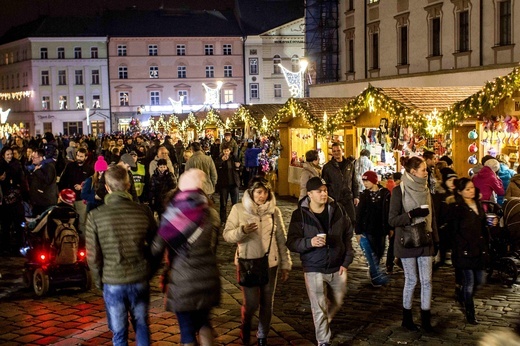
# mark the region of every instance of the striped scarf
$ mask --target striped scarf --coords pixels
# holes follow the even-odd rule
[[[162,217],[158,233],[168,244],[172,249],[176,250],[182,247],[186,244],[192,244],[196,241],[203,231],[202,224],[208,213],[208,200],[205,194],[200,190],[188,190],[178,192],[169,203]]]

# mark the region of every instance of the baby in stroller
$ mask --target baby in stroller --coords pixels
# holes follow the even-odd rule
[[[76,195],[72,189],[64,189],[59,193],[58,204],[42,213],[38,218],[29,223],[26,229],[26,247],[22,251],[28,260],[25,266],[25,278],[27,286],[33,285],[35,293],[40,296],[46,293],[50,286],[49,277],[54,280],[53,284],[59,285],[64,284],[68,285],[78,281],[82,287],[90,288],[90,277],[86,260],[85,251],[79,251],[85,240],[81,240],[78,231],[79,217],[74,207]]]

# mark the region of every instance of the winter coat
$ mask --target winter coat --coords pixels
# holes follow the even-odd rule
[[[514,171],[510,169],[508,165],[504,163],[500,163],[500,168],[498,172],[497,173],[498,176],[502,182],[504,191],[507,191],[507,189],[510,183],[510,181],[515,174],[515,172]],[[497,196],[497,202],[501,205],[503,204],[504,200],[504,195],[503,194]]]
[[[432,195],[432,200],[434,208],[435,215],[437,228],[439,233],[445,230],[447,220],[448,205],[446,199],[451,196],[453,196],[453,192],[447,190],[443,184],[437,183],[435,189],[436,193]]]
[[[175,250],[171,249],[163,238],[158,235],[154,238],[151,248],[152,256],[160,261],[163,257],[163,252],[167,250],[168,265],[163,282],[166,286],[166,311],[181,312],[203,310],[208,310],[220,304],[221,290],[220,274],[217,265],[215,247],[220,221],[216,210],[210,207],[208,215],[203,224],[201,233],[194,243],[188,246],[183,246]]]
[[[136,283],[148,281],[152,276],[149,247],[156,233],[157,225],[152,213],[148,206],[139,204],[133,201],[131,195],[126,192],[115,192],[108,194],[105,198],[105,204],[93,210],[88,213],[86,231],[86,246],[88,262],[94,283],[99,289],[105,284],[119,285]]]
[[[77,184],[81,185],[84,181],[94,173],[93,167],[88,165],[84,164],[80,166],[77,162],[69,162],[66,166],[60,177],[59,181],[58,186],[60,190],[67,188],[73,190],[76,194],[76,201],[81,200],[81,191],[76,190],[74,187]]]
[[[516,174],[511,178],[509,186],[508,186],[506,191],[505,198],[506,200],[510,200],[513,198],[520,198],[520,174]]]
[[[364,190],[365,188],[362,182],[362,176],[366,171],[373,170],[373,164],[371,160],[366,156],[363,155],[358,158],[355,163],[355,168],[357,181],[359,189],[360,192]]]
[[[360,196],[360,201],[356,209],[357,214],[356,221],[356,234],[361,234],[366,233],[375,236],[383,237],[387,235],[391,228],[388,224],[388,217],[390,201],[390,192],[385,188],[378,184],[379,189],[375,198],[375,201],[372,201],[371,190],[365,189]]]
[[[238,157],[238,150],[239,150],[237,142],[232,137],[229,142],[224,138],[222,141],[222,143],[220,145],[220,153],[222,153],[224,145],[229,144],[231,150],[231,154],[232,154],[236,157]]]
[[[240,187],[240,171],[241,167],[236,167],[235,163],[239,162],[239,161],[232,153],[226,161],[222,161],[222,155],[217,159],[216,164],[218,178],[217,179],[217,188],[227,188],[230,186],[235,186]]]
[[[300,178],[300,191],[299,200],[300,200],[307,196],[306,182],[313,177],[320,177],[321,175],[321,170],[317,168],[310,162],[305,162],[304,164],[303,162],[303,167],[302,172]]]
[[[55,205],[57,203],[58,191],[56,180],[56,176],[55,163],[43,163],[40,168],[31,172],[29,176],[29,191],[30,201],[33,206],[48,207]]]
[[[292,265],[289,251],[286,246],[286,232],[280,209],[276,205],[275,195],[271,192],[270,200],[266,201],[263,205],[257,206],[247,191],[243,194],[242,203],[238,203],[233,206],[227,220],[223,233],[223,237],[226,242],[238,244],[237,251],[235,255],[235,264],[237,264],[237,258],[259,258],[265,255],[268,249],[274,222],[274,231],[269,256],[269,267],[279,266],[280,269],[285,269],[290,270]],[[242,231],[242,226],[255,222],[258,226],[258,230],[254,232],[247,234]]]
[[[260,148],[247,148],[244,155],[245,155],[245,167],[248,168],[257,167],[259,166],[258,159],[258,155],[261,153],[262,149]]]
[[[150,179],[150,186],[148,199],[150,203],[152,210],[160,212],[164,211],[164,200],[167,193],[175,189],[176,185],[174,180],[174,176],[171,172],[167,170],[161,174],[157,168],[153,174]]]
[[[479,172],[472,177],[472,182],[474,183],[475,187],[479,189],[482,195],[481,200],[486,201],[495,201],[493,194],[494,191],[497,195],[504,195],[503,183],[491,168],[485,165]]]
[[[192,168],[197,168],[201,170],[206,173],[206,180],[203,186],[203,190],[207,195],[211,195],[215,192],[215,188],[217,181],[217,174],[216,167],[214,162],[210,157],[206,155],[201,151],[195,151],[192,156],[186,163],[185,170]]]
[[[149,169],[148,167],[150,177],[153,175],[157,167],[157,163],[160,158],[158,156],[154,156],[156,157],[149,163]],[[167,166],[170,172],[175,172],[172,162],[169,157],[165,160],[167,161]]]
[[[481,204],[477,200],[478,215],[465,203],[460,204],[456,203],[454,196],[447,198],[448,207],[448,228],[451,240],[452,254],[451,258],[454,267],[458,269],[468,269],[481,270],[486,269],[489,262],[489,238],[486,226],[486,216]]]
[[[22,166],[19,160],[12,158],[9,164],[4,158],[0,158],[0,175],[6,174],[5,180],[0,180],[0,202],[1,200],[2,192],[4,197],[8,194],[11,189],[19,189],[21,194],[20,197],[27,194],[28,187],[27,183]]]
[[[94,187],[93,182],[93,175],[84,181],[80,195],[82,200],[87,201],[87,212],[97,207],[102,204],[103,204],[103,200],[95,198],[97,189],[100,188],[100,180]],[[104,184],[102,187],[105,192],[106,190]]]
[[[432,219],[432,236],[433,242],[427,246],[416,248],[405,248],[401,243],[401,239],[405,230],[405,226],[410,225],[412,220],[404,209],[402,201],[403,197],[401,184],[393,189],[390,200],[389,219],[389,225],[395,228],[394,251],[395,258],[414,258],[426,256],[433,256],[435,252],[434,249],[434,243],[438,243],[439,241],[436,222],[435,218],[434,209],[431,205],[429,209],[433,212]]]
[[[326,274],[338,272],[341,266],[347,268],[352,262],[354,258],[354,250],[352,244],[352,238],[353,234],[350,220],[342,206],[330,197],[325,207],[328,208],[329,222],[329,229],[324,230],[320,222],[317,218],[311,211],[309,207],[310,200],[308,196],[300,201],[297,209],[292,213],[287,240],[287,246],[291,251],[299,253],[304,272],[320,272]],[[320,233],[327,233],[326,247],[313,247],[311,244],[311,239]]]
[[[329,185],[329,196],[333,198],[337,202],[344,203],[344,204],[348,203],[354,199],[359,197],[359,188],[353,161],[347,161],[344,169],[342,171],[339,164],[335,159],[331,159],[328,163],[324,165],[322,172],[322,177]],[[344,157],[343,160],[347,160]]]

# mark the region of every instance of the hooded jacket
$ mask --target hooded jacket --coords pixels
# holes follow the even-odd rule
[[[286,246],[286,233],[280,209],[276,205],[276,200],[274,194],[270,191],[270,199],[258,207],[247,191],[243,194],[242,203],[238,203],[233,206],[227,220],[223,233],[223,237],[226,242],[239,244],[235,256],[235,264],[237,264],[237,258],[259,258],[265,255],[268,249],[274,222],[274,231],[269,256],[269,267],[279,266],[280,269],[284,269],[291,270],[292,264],[289,251]],[[259,226],[257,231],[247,234],[242,231],[242,226],[254,222]]]
[[[321,173],[321,170],[317,168],[310,162],[307,162],[303,163],[303,169],[300,178],[300,190],[299,201],[307,196],[307,192],[306,185],[307,181],[313,177],[320,177]]]
[[[472,181],[474,183],[475,187],[479,189],[482,195],[481,200],[488,201],[490,200],[495,201],[493,197],[493,191],[498,195],[504,195],[504,190],[502,181],[500,179],[490,167],[484,166],[478,173],[473,176]]]
[[[309,207],[310,200],[308,196],[300,201],[297,209],[293,212],[290,223],[287,242],[287,246],[291,251],[299,253],[304,272],[320,272],[326,274],[338,272],[341,266],[347,268],[352,262],[355,254],[352,244],[352,239],[353,233],[350,220],[340,204],[335,202],[330,197],[325,207],[328,208],[329,222],[329,229],[324,230],[316,216],[312,213]],[[324,247],[313,247],[311,244],[311,239],[320,233],[327,233],[327,245]]]

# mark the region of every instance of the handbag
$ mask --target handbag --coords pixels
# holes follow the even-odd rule
[[[263,257],[250,259],[238,257],[237,276],[237,280],[239,285],[246,287],[257,287],[265,285],[269,282],[269,263],[268,259],[273,236],[274,230],[274,215],[272,215],[272,228],[268,250]]]
[[[422,222],[417,224],[405,226],[400,240],[403,247],[408,248],[416,248],[428,246],[432,244],[431,232],[426,231],[426,222]]]

